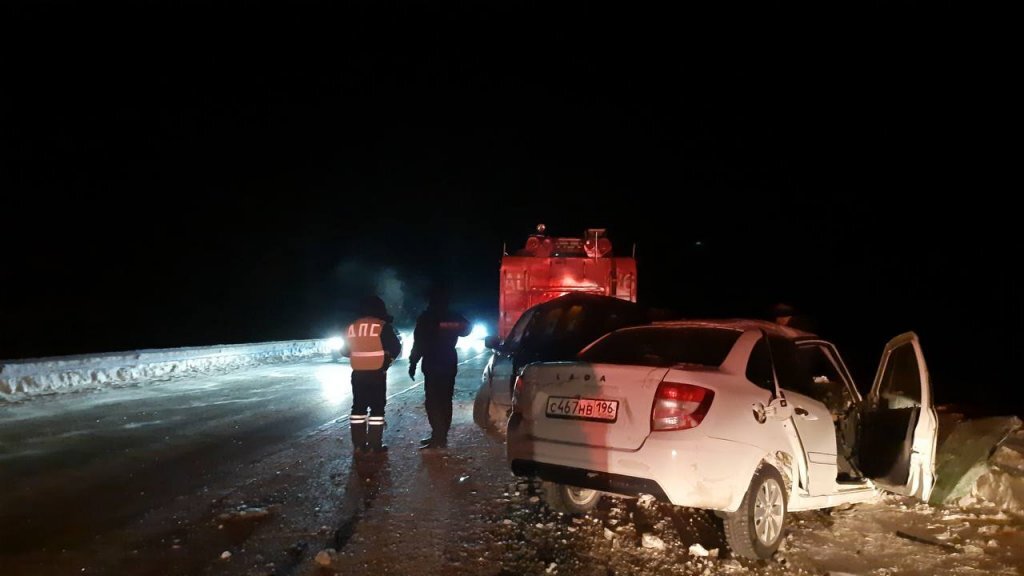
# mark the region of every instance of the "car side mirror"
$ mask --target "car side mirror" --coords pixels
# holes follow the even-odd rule
[[[489,349],[496,350],[501,346],[501,339],[497,336],[494,335],[485,337],[484,343],[485,347]]]

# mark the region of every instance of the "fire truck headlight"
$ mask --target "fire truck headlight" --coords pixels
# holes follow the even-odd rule
[[[344,345],[344,339],[339,336],[328,338],[327,345],[330,350],[336,352],[340,352]]]

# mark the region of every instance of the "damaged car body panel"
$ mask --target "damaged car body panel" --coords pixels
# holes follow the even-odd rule
[[[871,394],[862,400],[835,347],[811,334],[765,322],[747,320],[661,322],[613,331],[584,349],[576,362],[533,363],[518,377],[513,394],[513,410],[507,426],[507,457],[515,474],[535,476],[555,486],[569,486],[577,497],[582,490],[628,495],[651,494],[675,505],[713,510],[725,517],[727,538],[741,556],[763,557],[776,549],[785,511],[807,510],[869,500],[877,497],[877,487],[926,498],[934,481],[935,413],[920,344],[914,334],[900,335],[886,347]]]

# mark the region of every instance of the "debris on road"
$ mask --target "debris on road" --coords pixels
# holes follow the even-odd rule
[[[947,550],[953,552],[957,550],[956,546],[942,541],[934,537],[923,534],[919,535],[910,533],[902,530],[897,530],[895,533],[898,537],[917,542],[936,546]]]
[[[315,562],[320,566],[327,567],[331,565],[337,557],[337,553],[332,547],[319,551],[315,558]]]
[[[222,522],[249,521],[262,520],[270,515],[270,511],[266,508],[258,507],[249,508],[244,506],[235,511],[223,513],[218,515],[217,519]]]
[[[648,533],[644,533],[642,536],[642,547],[650,549],[664,550],[666,546],[664,542],[658,536]]]
[[[700,545],[702,544],[696,543],[689,547],[688,551],[691,556],[704,557],[709,556],[710,552]]]

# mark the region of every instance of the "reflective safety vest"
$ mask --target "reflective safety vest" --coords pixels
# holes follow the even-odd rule
[[[375,317],[361,317],[348,326],[347,341],[350,354],[350,364],[353,370],[360,371],[366,371],[379,370],[385,366],[385,353],[380,335],[384,325],[384,321]]]

